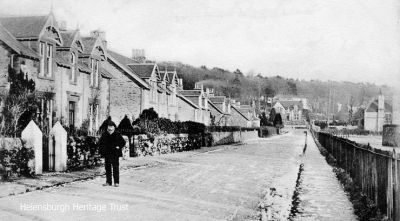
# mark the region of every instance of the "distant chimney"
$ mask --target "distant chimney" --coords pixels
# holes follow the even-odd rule
[[[143,49],[132,49],[132,59],[140,63],[145,63],[146,59],[145,54],[145,50]]]
[[[384,106],[384,97],[381,93],[378,97],[378,110],[383,111],[384,111],[385,107]]]
[[[178,90],[183,90],[183,80],[184,79],[180,78],[178,80]]]
[[[58,22],[58,27],[60,31],[66,31],[67,29],[66,21],[64,20]]]
[[[202,90],[203,92],[203,84],[199,83],[195,83],[195,89]]]
[[[100,37],[104,46],[107,47],[106,35],[104,31],[100,30],[93,30],[95,31],[91,31],[90,36],[90,37],[95,38]]]

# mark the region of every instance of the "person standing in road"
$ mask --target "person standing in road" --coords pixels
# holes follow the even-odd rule
[[[115,123],[110,120],[107,124],[107,131],[103,133],[99,141],[99,149],[101,154],[105,159],[106,183],[102,186],[112,186],[112,176],[114,179],[114,186],[117,187],[119,186],[119,157],[122,157],[122,149],[126,143],[121,134],[115,131],[116,127]]]

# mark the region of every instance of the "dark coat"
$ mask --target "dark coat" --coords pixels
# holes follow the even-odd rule
[[[123,139],[122,135],[117,132],[114,132],[111,136],[108,132],[104,132],[101,137],[99,141],[99,151],[102,156],[106,158],[111,157],[122,157],[122,150],[126,143],[127,142]],[[115,148],[119,146],[119,149]]]

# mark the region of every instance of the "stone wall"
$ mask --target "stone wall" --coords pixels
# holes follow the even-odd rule
[[[395,147],[399,147],[400,141],[400,125],[384,125],[383,128],[382,141],[382,145],[385,146]]]
[[[236,126],[247,127],[247,119],[242,116],[235,108],[232,108],[231,111],[231,115],[228,121],[229,121],[228,125],[231,126]]]
[[[261,135],[259,136],[263,137],[267,137],[272,136],[277,134],[277,130],[276,127],[269,126],[265,126],[261,128]]]
[[[119,123],[123,118],[126,115],[131,118],[138,118],[138,117],[142,110],[142,90],[139,85],[134,82],[121,70],[112,65],[108,62],[104,62],[103,68],[104,68],[114,77],[110,81],[110,115],[115,123]]]
[[[1,42],[0,43],[0,86],[4,86],[7,85],[8,81],[8,67],[10,63],[10,49],[5,45]]]
[[[196,118],[195,117],[196,112],[194,111],[196,110],[193,106],[189,104],[185,101],[182,98],[178,97],[178,115],[176,120],[183,122],[184,121],[195,121]]]
[[[258,132],[259,131],[256,130],[252,131],[244,131],[224,132],[211,132],[212,137],[213,139],[212,146],[219,145],[229,144],[233,143],[242,142],[247,140],[254,139],[258,138]]]

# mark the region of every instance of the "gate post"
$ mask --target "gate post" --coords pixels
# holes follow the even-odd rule
[[[53,127],[50,132],[51,136],[52,136],[52,140],[54,140],[54,155],[55,153],[54,162],[54,171],[65,171],[67,168],[67,133],[60,123],[59,120]]]
[[[21,134],[21,138],[26,141],[28,145],[32,145],[34,152],[34,170],[35,174],[42,174],[43,169],[42,150],[43,149],[42,142],[42,133],[38,126],[35,124],[33,120],[32,119],[24,130],[23,130]]]

